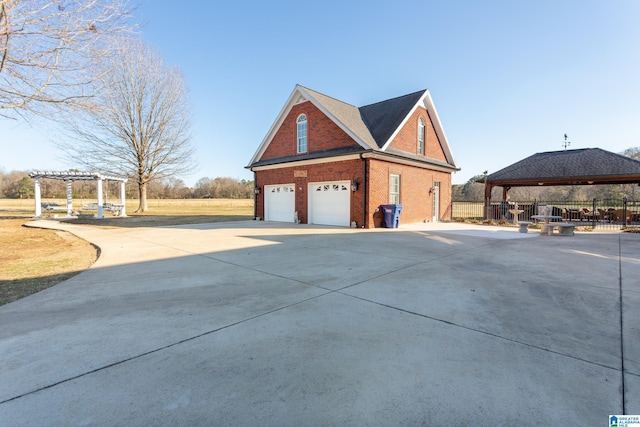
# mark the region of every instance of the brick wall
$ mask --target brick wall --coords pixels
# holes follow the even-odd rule
[[[256,172],[256,185],[263,189],[263,192],[256,197],[257,209],[257,216],[264,217],[264,185],[287,184],[295,184],[295,209],[302,224],[308,222],[308,184],[316,182],[341,181],[359,182],[358,190],[351,193],[351,217],[350,222],[354,221],[358,227],[383,227],[383,214],[380,209],[380,205],[389,203],[389,174],[396,174],[400,176],[400,203],[404,206],[399,221],[406,224],[433,220],[433,194],[428,191],[436,182],[440,182],[440,199],[439,220],[450,220],[449,208],[451,200],[451,174],[447,173],[371,159],[366,160],[368,184],[363,186],[363,161],[358,159],[339,162],[332,162],[295,167],[290,167]],[[365,217],[364,195],[365,188],[368,194]]]
[[[364,200],[363,185],[363,160],[356,159],[339,162],[332,162],[294,167],[286,167],[279,169],[256,171],[256,185],[263,189],[262,193],[256,198],[258,216],[264,218],[264,185],[295,184],[295,209],[298,213],[298,217],[302,224],[308,222],[308,183],[339,181],[359,182],[358,191],[351,193],[351,215],[350,222],[355,221],[358,228],[363,225],[363,204]]]
[[[433,213],[434,194],[428,192],[435,182],[440,182],[439,220],[448,220],[450,214],[448,209],[451,199],[451,174],[410,166],[402,165],[376,160],[370,160],[368,169],[369,185],[368,219],[370,223],[367,227],[382,227],[383,215],[379,208],[381,204],[389,204],[389,175],[395,174],[400,176],[400,203],[403,207],[400,217],[400,223],[412,223],[428,221],[432,221]]]
[[[302,114],[307,115],[307,148],[309,153],[344,147],[352,146],[357,143],[323,113],[309,101],[294,106],[286,117],[282,124],[262,156],[260,160],[296,155],[297,133],[297,118]]]
[[[446,161],[446,158],[432,122],[426,109],[419,106],[401,129],[390,145],[392,147],[417,155],[417,139],[418,121],[421,116],[425,121],[425,157]]]

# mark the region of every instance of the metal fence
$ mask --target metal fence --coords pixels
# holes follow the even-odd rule
[[[531,216],[538,214],[539,206],[551,206],[551,215],[561,216],[563,220],[597,228],[607,228],[640,227],[640,201],[633,201],[625,198],[617,200],[601,200],[595,199],[587,201],[525,201],[492,203],[485,209],[483,202],[453,201],[451,205],[451,220],[493,220],[497,221],[502,220],[512,222],[515,214],[520,221],[532,221]]]

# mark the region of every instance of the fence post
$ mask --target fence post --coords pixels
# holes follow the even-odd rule
[[[595,228],[596,226],[596,218],[600,218],[598,217],[600,216],[596,217],[595,215],[597,207],[597,201],[595,197],[593,200],[592,211],[591,216],[592,214],[592,227]]]
[[[623,199],[623,227],[626,227],[627,225],[627,199],[625,196]]]

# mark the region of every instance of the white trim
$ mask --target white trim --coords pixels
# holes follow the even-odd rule
[[[102,179],[103,180],[127,182],[129,178],[104,173],[91,171],[87,172],[83,171],[79,172],[69,171],[33,171],[28,174],[32,179],[41,178],[62,180],[66,181],[69,180],[74,181],[81,180],[85,181]]]
[[[249,165],[257,162],[262,156],[286,118],[294,105],[299,104],[301,99],[311,102],[317,108],[330,119],[357,143],[365,149],[371,149],[371,147],[354,134],[351,130],[340,121],[336,117],[323,107],[323,105],[319,102],[300,85],[296,86],[273,123],[251,160]]]
[[[389,174],[389,195],[388,199],[390,204],[400,204],[401,202],[401,175],[399,174]],[[397,178],[397,192],[392,192],[392,178]],[[397,201],[392,201],[392,195],[397,195]]]
[[[446,136],[436,109],[430,94],[427,90],[426,97],[426,101],[425,106],[433,124],[435,131],[448,163],[455,167],[455,161],[449,146],[448,139]]]
[[[254,163],[260,158],[261,158],[272,139],[277,131],[281,126],[284,120],[294,105],[297,104],[300,97],[295,97],[296,93],[299,93],[298,84],[294,89],[270,128],[251,160],[250,164]]]
[[[451,173],[459,170],[452,167],[443,166],[431,163],[426,163],[423,161],[414,160],[407,158],[398,157],[391,154],[385,153],[374,152],[372,153],[367,153],[363,154],[363,158],[369,158],[377,160],[380,160],[403,165],[419,167],[419,168],[437,171],[442,172]]]
[[[455,162],[449,146],[448,140],[445,134],[434,104],[428,89],[427,88],[422,96],[409,112],[398,127],[384,144],[381,150],[385,151],[397,136],[401,129],[405,126],[409,119],[421,105],[426,109],[429,115],[430,121],[433,125],[441,147],[442,148],[448,163],[455,167]],[[426,150],[426,140],[425,142],[425,152]]]
[[[358,154],[353,154],[331,157],[326,157],[314,159],[294,161],[254,167],[251,167],[250,170],[256,172],[261,171],[278,169],[311,165],[329,163],[361,159],[359,158],[366,158],[385,161],[397,164],[419,167],[419,168],[449,173],[455,172],[459,169],[448,167],[416,160],[395,156],[391,154],[379,152],[367,152],[362,154],[362,157]]]
[[[404,118],[400,124],[394,131],[387,141],[383,144],[382,151],[384,151],[388,148],[391,143],[397,136],[400,131],[407,123],[409,119],[415,112],[419,106],[424,104],[425,98],[427,93],[428,95],[428,90],[425,90],[423,95],[414,105],[408,113]]]
[[[300,91],[305,94],[313,105],[315,106],[335,123],[349,136],[356,142],[361,146],[366,149],[371,149],[372,147],[367,144],[360,138],[348,127],[338,119],[331,113],[320,103],[313,98],[302,86],[299,86]]]
[[[307,114],[303,113],[298,115],[296,119],[296,153],[301,154],[308,153],[308,121]],[[300,134],[301,118],[304,117],[304,136],[301,138]],[[300,143],[301,139],[304,139],[304,150],[300,150],[301,145]]]
[[[425,155],[426,151],[426,121],[421,115],[418,119],[417,134],[417,155]]]
[[[433,202],[432,209],[433,207],[432,216],[432,222],[439,222],[440,210],[440,181],[434,181],[432,186],[433,190]]]
[[[260,171],[278,169],[301,166],[318,164],[338,162],[350,160],[355,160],[361,157],[357,154],[346,155],[333,157],[325,157],[314,159],[294,161],[284,163],[280,163],[269,165],[254,167],[251,168],[252,171]]]

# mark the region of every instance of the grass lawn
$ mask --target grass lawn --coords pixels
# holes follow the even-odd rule
[[[25,223],[31,221],[34,214],[34,200],[0,199],[0,281],[0,306],[57,284],[90,267],[97,259],[97,249],[89,243],[66,232],[52,230],[23,227]],[[149,200],[149,212],[145,214],[132,214],[137,207],[137,200],[127,200],[128,217],[111,217],[107,211],[104,219],[81,218],[65,220],[73,223],[104,227],[143,227],[248,220],[253,218],[253,200],[203,199],[187,199],[185,200]],[[43,211],[43,217],[66,216],[66,209],[56,211]],[[64,208],[65,200],[45,200],[49,202],[56,202]],[[81,210],[81,204],[75,203],[74,210]]]

